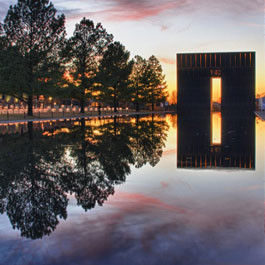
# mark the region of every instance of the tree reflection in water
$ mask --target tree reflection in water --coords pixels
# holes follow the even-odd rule
[[[23,237],[34,239],[39,239],[55,230],[60,218],[67,219],[68,194],[74,194],[78,204],[86,211],[104,203],[110,194],[114,194],[114,186],[124,182],[131,171],[131,165],[139,168],[148,163],[154,167],[161,158],[167,135],[168,126],[165,120],[158,116],[133,118],[115,118],[107,120],[88,121],[83,119],[66,129],[57,130],[53,129],[42,131],[33,131],[33,123],[28,123],[28,129],[26,133],[6,135],[1,135],[0,166],[0,213],[7,214],[14,229],[18,229]]]
[[[62,163],[62,159],[64,152],[62,145],[52,137],[44,137],[40,132],[35,136],[32,127],[32,123],[28,123],[28,133],[24,135],[5,135],[1,144],[0,167],[0,207],[1,213],[6,212],[14,229],[16,228],[20,230],[22,236],[34,239],[40,238],[44,235],[49,235],[56,227],[59,222],[58,217],[66,219],[67,215],[66,209],[68,200],[60,184],[60,177],[67,172],[67,166]]]

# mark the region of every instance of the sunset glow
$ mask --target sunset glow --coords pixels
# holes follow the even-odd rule
[[[131,58],[137,54],[147,58],[153,54],[161,61],[166,77],[168,88],[170,92],[176,89],[176,68],[175,57],[176,53],[187,52],[221,52],[244,51],[256,51],[257,74],[256,79],[256,95],[265,92],[265,77],[264,73],[265,69],[264,38],[264,0],[259,0],[255,1],[247,0],[217,1],[199,0],[200,1],[165,0],[161,1],[155,0],[136,0],[132,1],[124,0],[80,0],[76,1],[72,0],[65,1],[59,0],[54,0],[53,3],[59,12],[66,14],[66,24],[68,37],[72,35],[75,25],[84,17],[91,19],[95,22],[101,22],[108,32],[113,34],[116,41],[122,42],[131,53]],[[3,20],[10,4],[16,3],[16,0],[0,0],[0,19]]]
[[[221,145],[222,143],[222,121],[221,112],[213,112],[215,113],[211,113],[211,144],[214,145]]]
[[[214,104],[212,103],[217,103],[221,104],[222,87],[221,86],[221,78],[211,78],[211,103]]]

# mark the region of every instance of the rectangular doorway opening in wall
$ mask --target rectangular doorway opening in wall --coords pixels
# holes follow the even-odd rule
[[[212,77],[210,83],[211,81],[211,111],[219,111],[221,110],[222,94],[222,81],[221,77]]]
[[[222,144],[222,119],[221,112],[211,112],[211,145],[214,146],[218,146]]]

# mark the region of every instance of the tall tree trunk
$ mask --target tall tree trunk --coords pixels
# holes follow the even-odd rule
[[[100,117],[101,113],[101,104],[98,104],[98,114]]]
[[[85,113],[84,108],[85,102],[83,97],[80,101],[80,113],[84,114]]]
[[[117,118],[118,117],[114,116],[114,135],[117,136]]]
[[[137,84],[136,98],[136,112],[140,111],[139,110],[139,97],[138,90],[138,86]]]
[[[29,139],[32,140],[33,138],[33,122],[28,122],[27,124],[29,136]]]
[[[140,102],[136,101],[136,112],[139,112],[139,103]]]
[[[151,142],[153,146],[154,143],[154,139],[153,141],[154,135],[154,115],[152,112],[152,116],[151,129],[152,129],[151,136]],[[152,155],[151,160],[153,164],[154,161],[154,152],[152,152]]]
[[[30,95],[28,97],[28,103],[27,101],[28,109],[28,116],[33,116],[33,97],[34,96]]]
[[[82,146],[82,151],[81,149],[82,156],[82,160],[84,172],[84,173],[86,177],[88,172],[87,167],[87,161],[86,150],[87,146],[85,136],[85,119],[83,118],[81,119],[81,123],[80,130],[81,128]]]
[[[136,132],[136,136],[137,146],[138,148],[139,140],[139,115],[136,115],[136,129],[137,127]]]
[[[84,109],[85,101],[85,80],[84,82],[85,78],[85,62],[84,59],[81,65],[81,82],[80,86],[81,92],[80,109],[80,113],[84,114],[85,113]]]
[[[152,111],[154,111],[154,102],[152,102]]]
[[[35,176],[36,178],[35,171],[36,171],[35,164],[34,147],[34,133],[33,122],[28,122],[27,127],[28,125],[28,132],[29,140],[28,144],[29,152],[28,152],[30,164],[30,178],[32,185],[32,190],[35,185]]]

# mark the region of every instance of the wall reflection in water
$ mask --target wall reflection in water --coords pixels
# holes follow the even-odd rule
[[[178,115],[178,155],[177,168],[227,168],[250,169],[255,169],[255,116],[251,113],[239,113],[235,112],[198,112]]]
[[[211,118],[211,145],[213,146],[217,145],[221,145],[222,143],[222,117],[221,112],[212,112],[211,115],[210,120]]]
[[[155,166],[160,160],[167,136],[168,126],[164,119],[154,115],[150,117],[120,118],[113,118],[106,120],[90,120],[68,121],[42,124],[30,122],[26,125],[16,125],[9,127],[1,127],[0,141],[1,145],[0,154],[0,213],[7,214],[14,229],[18,229],[23,237],[34,239],[38,239],[53,232],[59,223],[59,219],[67,219],[68,194],[73,194],[78,204],[86,211],[91,209],[98,205],[102,205],[115,190],[115,185],[123,183],[131,170],[131,165],[139,168],[147,164]],[[14,133],[9,133],[11,128]]]

